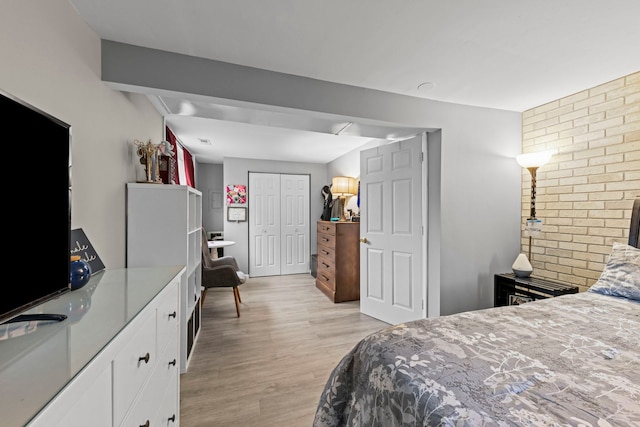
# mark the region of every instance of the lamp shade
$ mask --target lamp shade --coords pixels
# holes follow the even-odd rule
[[[332,178],[332,182],[331,191],[334,195],[339,196],[351,196],[357,194],[357,184],[355,179],[351,177],[341,176],[337,176]]]
[[[536,167],[540,167],[547,163],[555,152],[554,150],[548,150],[546,151],[517,155],[516,160],[521,167],[526,168]]]

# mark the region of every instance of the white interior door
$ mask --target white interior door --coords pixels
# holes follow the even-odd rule
[[[425,240],[424,236],[422,204],[423,136],[419,135],[411,139],[362,151],[360,161],[361,173],[360,178],[361,236],[360,259],[361,279],[360,304],[361,312],[391,324],[395,324],[422,318],[424,314],[423,244]]]
[[[310,231],[309,222],[309,175],[283,175],[281,177],[281,199],[282,203],[281,234],[281,274],[294,274],[309,273],[310,249],[309,235]]]
[[[309,175],[295,175],[264,173],[249,173],[249,275],[253,277],[305,273],[310,272]]]
[[[267,276],[280,275],[280,174],[258,173],[249,173],[249,258],[250,262],[249,271],[249,276]]]

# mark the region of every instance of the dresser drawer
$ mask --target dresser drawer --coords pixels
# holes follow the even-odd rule
[[[325,288],[330,290],[335,291],[336,287],[335,286],[335,276],[332,271],[324,269],[319,269],[317,275],[316,282],[322,284]]]
[[[174,340],[157,359],[153,373],[135,402],[122,425],[124,427],[144,426],[148,420],[150,427],[167,425],[167,419],[172,415],[167,415],[165,420],[165,414],[171,413],[177,416],[177,412],[175,402],[170,408],[162,408],[163,400],[163,396],[168,392],[177,393],[177,386],[176,382],[179,374],[179,362],[177,357],[178,349],[177,340]]]
[[[320,253],[318,257],[317,272],[319,273],[330,274],[332,277],[334,274],[335,264],[333,256],[325,256]]]
[[[168,427],[173,427],[178,425],[179,413],[179,397],[178,393],[179,387],[178,383],[179,379],[178,374],[170,377],[170,385],[166,390],[161,402],[158,413],[156,415],[157,422],[151,426]]]
[[[335,237],[336,231],[336,227],[335,223],[327,221],[319,221],[317,225],[317,233],[320,234],[325,234],[334,235]]]
[[[318,245],[321,245],[328,248],[334,248],[335,246],[336,237],[335,234],[333,234],[319,233],[317,238],[318,240]]]
[[[168,343],[174,341],[177,330],[179,315],[178,311],[179,295],[179,290],[178,286],[170,286],[161,297],[157,311],[157,341],[158,345],[157,349],[157,353],[163,352]]]
[[[119,353],[113,361],[114,389],[120,391],[114,395],[114,418],[117,426],[124,417],[128,410],[130,405],[134,400],[141,389],[145,381],[151,373],[156,364],[157,353],[156,348],[156,314],[154,309],[152,315],[148,315],[134,336]]]
[[[336,248],[323,245],[318,245],[318,250],[317,248],[318,254],[318,259],[323,258],[324,258],[329,261],[333,264],[335,263],[335,249]]]

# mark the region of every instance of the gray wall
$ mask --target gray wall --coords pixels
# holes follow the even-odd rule
[[[2,1],[0,17],[0,59],[0,88],[71,125],[72,129],[72,227],[83,229],[106,267],[110,269],[125,267],[126,251],[125,218],[125,182],[136,182],[136,165],[138,158],[134,155],[131,144],[134,139],[161,142],[163,135],[163,119],[144,95],[115,91],[101,81],[101,43],[99,38],[79,17],[75,10],[67,0],[29,1]],[[28,156],[42,149],[56,149],[46,145],[46,141],[33,141],[29,139],[29,130],[25,128],[25,138],[21,141],[4,141],[8,143],[25,144],[25,159],[18,159],[17,166],[24,165],[24,172],[37,182],[23,196],[43,199],[42,214],[47,215],[47,178],[28,168]],[[44,253],[57,242],[47,242],[48,247],[43,249]],[[19,210],[20,201],[12,201]],[[14,179],[11,185],[22,185]],[[39,227],[37,222],[28,227]]]
[[[224,225],[224,218],[226,206],[224,202],[225,188],[223,177],[223,164],[210,164],[197,162],[196,188],[201,191],[203,196],[202,211],[202,221],[203,225],[207,231],[223,231]],[[220,193],[222,197],[222,205],[212,205],[212,192]]]

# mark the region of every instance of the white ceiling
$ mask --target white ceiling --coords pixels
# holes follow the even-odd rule
[[[640,70],[640,0],[449,0],[321,0],[210,0],[206,1],[166,0],[70,0],[84,20],[103,39],[361,87],[442,101],[516,111],[522,111]],[[237,157],[290,159],[276,149],[284,138],[287,153],[295,152],[296,139],[309,134],[295,117],[280,117],[283,128],[241,123],[258,123],[255,112],[238,111],[236,115],[224,115],[225,121],[170,114],[166,119],[183,143],[198,153],[206,148],[198,139],[212,140],[213,155],[196,154],[199,161],[219,162],[222,154]],[[329,133],[322,135],[337,146],[334,154],[301,152],[322,163],[371,140],[347,135],[344,143]],[[181,100],[151,98],[161,112],[161,107]],[[244,132],[254,141],[256,132],[260,135],[258,146],[247,147]],[[329,128],[340,125],[338,119]]]

